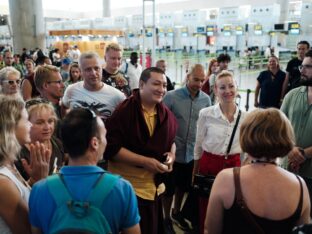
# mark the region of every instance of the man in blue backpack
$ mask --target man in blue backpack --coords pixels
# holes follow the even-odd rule
[[[140,234],[140,229],[139,224],[140,218],[138,211],[136,197],[130,183],[122,179],[118,176],[110,174],[95,165],[101,159],[107,144],[106,139],[106,130],[102,120],[89,110],[80,108],[72,110],[64,119],[61,125],[61,134],[64,146],[69,154],[69,166],[65,166],[61,169],[59,174],[53,175],[37,183],[33,186],[29,201],[30,220],[32,227],[33,233],[109,233],[116,234],[120,232],[128,234]]]

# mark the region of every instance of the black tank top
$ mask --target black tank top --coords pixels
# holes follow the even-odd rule
[[[285,234],[290,233],[301,215],[302,208],[303,202],[303,193],[302,182],[297,175],[300,185],[300,196],[297,208],[293,214],[289,217],[285,219],[279,220],[272,220],[260,217],[254,214],[249,210],[252,216],[257,223],[263,230],[267,234]],[[246,220],[241,212],[241,209],[239,205],[236,200],[237,192],[235,190],[235,199],[233,204],[230,209],[224,210],[223,234],[236,234],[238,233],[243,234],[247,234],[254,233],[254,227]],[[238,181],[239,179],[239,173],[238,175]]]

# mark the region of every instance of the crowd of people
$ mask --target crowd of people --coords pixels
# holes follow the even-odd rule
[[[312,176],[312,51],[305,40],[298,43],[298,57],[289,62],[285,73],[280,69],[278,57],[270,56],[267,70],[261,72],[257,80],[255,102],[256,110],[249,113],[240,110],[236,103],[238,89],[233,72],[229,71],[230,55],[222,54],[210,61],[207,73],[201,64],[193,64],[186,74],[184,85],[176,89],[166,73],[166,60],[158,60],[153,67],[142,69],[136,52],[131,53],[130,61],[122,64],[123,49],[117,42],[106,45],[103,67],[97,52],[79,52],[75,45],[65,57],[61,57],[58,49],[51,51],[50,56],[45,56],[39,48],[30,56],[25,49],[21,56],[12,56],[11,51],[4,51],[4,61],[1,65],[0,76],[0,198],[0,233],[75,233],[79,232],[145,234],[175,234],[174,224],[187,233],[290,233],[295,226],[310,223],[310,200],[309,191],[305,181]],[[199,196],[190,201],[197,215],[190,219],[190,211],[183,208],[183,199],[193,191],[194,179],[196,175],[215,178],[209,195]],[[15,57],[22,58],[18,63]]]

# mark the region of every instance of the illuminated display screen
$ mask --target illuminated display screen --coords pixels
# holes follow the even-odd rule
[[[197,33],[205,33],[205,27],[197,27]]]
[[[255,25],[254,27],[254,31],[255,35],[262,35],[262,25]]]
[[[207,25],[206,29],[207,35],[208,36],[213,36],[214,35],[215,27],[214,25]]]
[[[231,36],[231,32],[227,31],[225,31],[224,34],[224,36]]]
[[[292,29],[288,32],[292,35],[299,35],[300,33],[300,29]]]
[[[231,31],[231,26],[224,26],[223,29],[225,31]]]
[[[173,37],[174,33],[173,28],[168,28],[167,31],[167,36],[169,37]]]
[[[255,25],[254,28],[255,31],[262,31],[262,25]]]
[[[236,35],[243,35],[243,27],[241,26],[236,26],[235,31],[236,29]]]
[[[182,28],[181,29],[181,36],[184,37],[188,37],[188,28],[186,27]]]

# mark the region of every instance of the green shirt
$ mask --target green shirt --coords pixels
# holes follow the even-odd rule
[[[296,142],[296,146],[304,148],[311,147],[312,145],[312,105],[308,105],[308,90],[306,86],[302,86],[294,89],[289,92],[286,96],[282,104],[281,110],[284,112],[290,121],[294,130]],[[305,176],[312,177],[312,160],[308,159],[300,166],[299,175]]]

